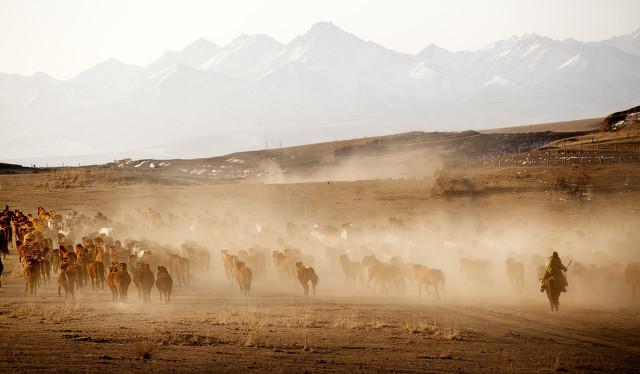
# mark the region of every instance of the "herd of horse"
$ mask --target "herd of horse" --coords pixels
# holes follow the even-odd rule
[[[124,222],[116,222],[99,213],[93,218],[76,212],[64,215],[38,207],[37,216],[6,208],[0,216],[0,252],[6,256],[10,248],[15,249],[21,265],[27,294],[36,294],[39,287],[50,285],[55,276],[59,296],[74,299],[77,290],[102,290],[106,286],[111,290],[112,302],[127,303],[130,284],[134,285],[141,302],[150,303],[153,287],[157,288],[161,300],[169,304],[174,286],[188,286],[195,279],[210,281],[213,249],[200,243],[210,241],[197,236],[204,226],[213,231],[218,243],[230,249],[218,249],[221,267],[228,284],[238,287],[241,296],[251,296],[254,284],[270,277],[286,285],[298,284],[304,296],[315,296],[319,281],[317,255],[320,249],[324,249],[324,263],[319,265],[329,279],[341,278],[347,289],[363,288],[380,295],[403,295],[411,285],[421,298],[424,293],[435,299],[440,299],[444,292],[446,276],[443,269],[416,262],[406,262],[389,252],[372,250],[365,246],[345,250],[345,244],[358,233],[347,226],[336,228],[330,226],[305,228],[288,223],[285,236],[266,227],[258,226],[253,234],[242,233],[237,218],[229,215],[221,220],[202,216],[192,222],[181,222],[174,214],[166,224],[159,213],[150,210],[138,212],[139,218],[125,217]],[[492,282],[498,272],[493,261],[463,257],[459,261],[459,271],[472,287],[492,287]],[[541,279],[544,273],[544,257],[533,256],[529,265],[510,257],[505,260],[502,271],[515,291],[522,292],[527,286],[526,267],[535,265],[536,279]],[[177,248],[146,239],[116,239],[117,235],[143,231],[159,237],[166,227],[188,227],[192,236]],[[575,263],[571,274],[577,282],[586,285],[614,272],[604,268]],[[632,287],[632,299],[640,285],[640,263],[630,263],[623,271],[626,283]],[[555,278],[545,279],[545,287],[552,312],[558,310],[561,287]],[[234,246],[234,238],[246,238],[247,246],[239,239]],[[0,260],[0,276],[3,266]],[[394,221],[395,226],[402,224]]]

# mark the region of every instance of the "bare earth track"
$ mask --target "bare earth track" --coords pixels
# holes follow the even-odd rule
[[[0,321],[3,337],[0,347],[0,372],[51,371],[94,372],[151,371],[186,372],[200,371],[267,372],[459,372],[531,372],[559,370],[573,372],[631,372],[637,370],[640,357],[640,322],[638,312],[603,310],[568,307],[559,315],[550,315],[539,305],[497,305],[489,303],[482,307],[454,304],[407,303],[400,299],[395,300],[328,298],[307,299],[281,296],[259,297],[244,300],[231,296],[231,290],[222,291],[200,290],[180,293],[172,306],[161,305],[145,306],[134,302],[125,306],[113,306],[108,300],[107,291],[83,298],[77,305],[64,305],[50,289],[35,297],[23,297],[21,283],[10,282],[1,290]]]

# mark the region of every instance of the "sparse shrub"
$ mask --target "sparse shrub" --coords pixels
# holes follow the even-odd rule
[[[437,324],[435,320],[433,322],[421,321],[403,322],[403,328],[409,335],[420,335],[435,339],[450,340],[456,340],[460,339],[460,332],[453,326],[442,326]]]

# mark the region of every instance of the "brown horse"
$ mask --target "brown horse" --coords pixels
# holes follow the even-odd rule
[[[425,266],[419,264],[415,264],[413,268],[414,274],[414,278],[418,284],[418,297],[420,297],[422,292],[422,288],[424,285],[425,292],[429,292],[430,288],[432,288],[434,292],[436,299],[440,299],[440,293],[443,289],[445,281],[445,277],[443,272],[439,269],[433,268],[428,268]]]
[[[89,276],[91,280],[92,284],[92,289],[95,289],[97,287],[104,288],[105,278],[105,271],[104,264],[98,261],[94,261],[89,263],[88,270]]]
[[[155,283],[155,278],[153,272],[152,272],[149,264],[141,264],[140,269],[138,274],[139,276],[139,280],[143,298],[144,303],[150,303],[151,301],[150,293]]]
[[[169,304],[170,300],[173,282],[171,275],[167,271],[166,267],[162,266],[158,266],[157,271],[155,283],[157,288],[159,289],[161,302],[164,295],[165,302]]]
[[[251,268],[246,267],[244,261],[237,261],[235,264],[235,277],[236,281],[240,287],[241,295],[245,296],[249,296],[250,294],[252,279],[253,277]]]
[[[549,300],[551,311],[555,312],[559,311],[559,298],[562,291],[563,286],[561,280],[557,280],[554,276],[550,276],[545,280],[544,286],[547,296]]]
[[[41,279],[45,285],[48,285],[51,280],[51,262],[48,258],[44,257],[41,262],[40,266],[41,274]]]
[[[110,289],[112,293],[112,302],[115,303],[118,301],[118,290],[116,284],[116,275],[118,271],[118,264],[114,262],[111,266],[110,269],[109,273],[107,277],[106,282]]]
[[[296,262],[297,277],[299,282],[302,286],[304,291],[304,295],[308,297],[309,291],[309,283],[311,283],[312,291],[314,297],[316,288],[319,278],[312,267],[307,267],[301,262]]]
[[[360,262],[355,261],[351,261],[346,254],[341,254],[339,257],[340,266],[345,276],[345,281],[347,285],[351,285],[355,286],[364,284],[364,265]]]
[[[65,300],[70,296],[72,300],[75,300],[75,291],[76,275],[74,271],[74,266],[71,266],[64,262],[61,266],[57,281],[58,287],[58,296],[62,296],[61,291],[63,288],[65,292]]]
[[[120,302],[124,304],[127,300],[129,286],[131,283],[131,277],[127,270],[127,265],[123,262],[118,264],[118,272],[115,272],[114,281]]]
[[[25,282],[25,293],[36,294],[38,284],[40,280],[41,272],[40,267],[40,263],[36,259],[28,258],[23,271],[23,274]]]

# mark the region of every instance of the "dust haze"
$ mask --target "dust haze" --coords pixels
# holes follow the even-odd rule
[[[271,268],[273,250],[297,249],[310,260],[321,277],[320,293],[324,296],[367,296],[377,298],[402,298],[412,302],[436,300],[434,295],[423,295],[419,300],[412,265],[417,264],[442,270],[447,277],[442,298],[448,302],[500,302],[528,304],[541,298],[538,289],[541,268],[553,251],[559,251],[565,265],[571,262],[567,276],[572,288],[564,302],[598,307],[617,308],[629,305],[630,291],[623,277],[626,264],[639,260],[637,247],[640,237],[633,223],[640,223],[629,207],[590,207],[588,202],[569,202],[577,206],[571,215],[541,207],[520,206],[510,210],[492,210],[491,206],[478,208],[476,200],[465,199],[445,209],[435,209],[424,214],[406,216],[395,214],[368,217],[353,213],[343,220],[336,220],[317,211],[313,203],[301,202],[298,206],[275,210],[261,198],[245,201],[246,207],[207,205],[207,194],[197,195],[187,192],[183,199],[193,201],[192,205],[163,200],[161,205],[130,210],[120,209],[109,215],[121,218],[122,225],[115,225],[114,236],[152,242],[150,248],[166,248],[177,253],[184,242],[192,240],[202,244],[211,253],[214,280],[224,282],[219,250],[227,250],[234,254],[252,247],[263,248]],[[364,272],[365,283],[346,285],[338,257],[345,253],[350,260],[359,262],[371,254],[384,263],[394,259],[401,266],[404,277],[402,290],[373,291],[374,281]],[[274,269],[270,269],[262,280],[257,278],[255,296],[265,293],[295,294],[301,292],[296,280],[281,280]],[[524,284],[518,288],[507,275],[505,262],[509,257],[524,265]],[[490,267],[477,274],[466,274],[460,265],[463,259],[488,262]],[[355,161],[324,172],[338,176],[360,178],[346,171],[355,165]],[[269,285],[268,290],[261,287],[262,281]],[[90,235],[89,230],[78,236]],[[286,195],[287,189],[277,189]],[[176,204],[176,210],[166,208]]]
[[[625,266],[640,259],[638,255],[637,202],[598,196],[596,201],[578,199],[561,192],[547,192],[547,201],[533,203],[492,195],[441,199],[417,211],[411,204],[430,197],[433,176],[442,171],[442,158],[435,152],[403,151],[346,157],[337,162],[331,160],[307,173],[284,174],[275,162],[266,161],[261,166],[270,170],[263,186],[250,184],[209,188],[157,188],[139,198],[116,195],[97,209],[56,208],[62,214],[78,212],[90,219],[99,212],[107,215],[108,221],[81,226],[71,233],[73,243],[106,231],[116,240],[137,242],[134,251],[148,250],[185,256],[185,243],[191,242],[210,254],[211,275],[193,274],[194,286],[228,291],[234,283],[225,277],[220,251],[225,250],[233,254],[258,248],[266,260],[264,274],[255,279],[253,296],[300,294],[301,288],[296,279],[283,279],[272,261],[274,251],[294,251],[320,275],[319,296],[364,296],[379,300],[400,299],[405,302],[502,303],[529,305],[542,299],[538,288],[546,257],[558,250],[565,265],[571,263],[567,276],[572,291],[565,296],[566,303],[605,308],[628,307],[631,291],[624,278]],[[360,263],[369,255],[398,267],[403,279],[380,287],[363,266],[362,281],[353,282],[340,264],[340,255],[346,255],[350,261]],[[441,270],[446,278],[439,296],[428,290],[419,297],[414,264]],[[525,267],[521,280],[510,278],[505,265],[508,258]],[[405,180],[414,184],[407,190],[396,191],[396,184]],[[392,206],[395,201],[408,199],[408,206]],[[461,265],[466,259],[473,263],[470,269]],[[423,196],[414,196],[417,188]]]
[[[366,152],[336,152],[332,155],[321,158],[318,164],[309,169],[291,173],[286,170],[277,162],[268,160],[261,163],[260,168],[265,170],[265,175],[261,182],[270,184],[287,183],[326,182],[386,179],[430,179],[442,165],[442,157],[438,149],[399,149],[388,147],[377,147],[374,151]]]

